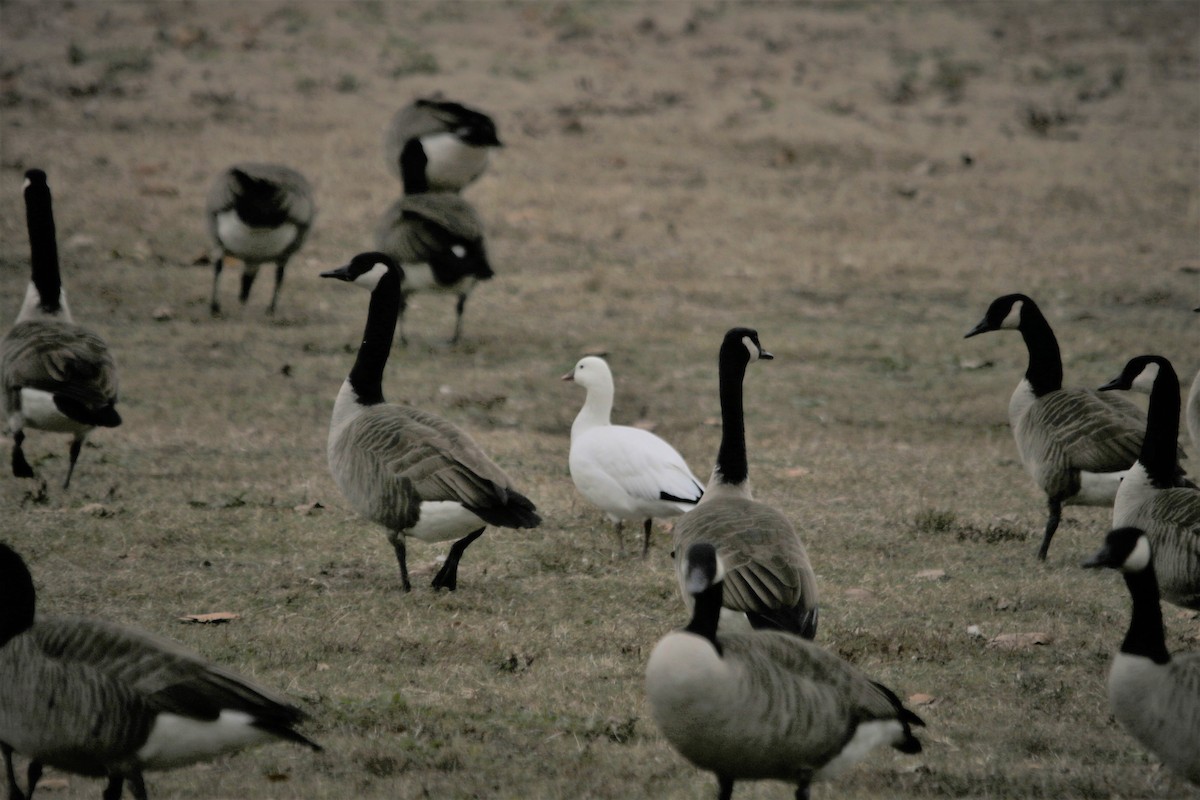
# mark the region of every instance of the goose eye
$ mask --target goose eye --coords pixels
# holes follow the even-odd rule
[[[459,258],[463,258],[466,254],[466,248],[459,244],[455,244],[450,248],[452,253]]]

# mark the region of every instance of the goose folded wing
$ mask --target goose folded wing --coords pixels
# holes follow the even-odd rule
[[[1047,461],[1062,459],[1072,468],[1095,472],[1113,472],[1127,469],[1137,459],[1142,444],[1146,417],[1134,406],[1123,398],[1087,390],[1057,391],[1045,396],[1031,408],[1021,425],[1025,429],[1046,431],[1044,446],[1050,455]]]
[[[652,501],[663,499],[664,494],[681,501],[694,503],[703,495],[703,489],[686,468],[677,452],[664,441],[640,429],[606,426],[588,433],[586,440],[586,458],[611,478],[628,494],[641,500]]]
[[[99,336],[80,326],[56,322],[26,321],[15,327],[6,342],[0,362],[0,380],[14,391],[24,388],[32,388],[67,397],[87,407],[98,407],[115,401],[117,396],[117,380],[115,366],[106,344]]]

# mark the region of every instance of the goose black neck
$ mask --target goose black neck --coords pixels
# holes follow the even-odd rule
[[[1169,361],[1157,358],[1153,361],[1159,366],[1151,392],[1147,409],[1147,423],[1139,459],[1152,483],[1159,488],[1169,488],[1174,485],[1175,476],[1178,470],[1177,441],[1181,406],[1179,381],[1177,375]]]
[[[401,181],[406,195],[420,194],[428,192],[430,188],[427,174],[428,158],[419,139],[414,138],[406,142],[401,152],[399,165],[401,176]]]
[[[25,191],[26,215],[31,257],[31,273],[32,281],[39,295],[41,309],[48,314],[56,313],[60,308],[61,283],[55,224],[53,216],[51,195],[48,187],[43,183],[31,183]]]
[[[36,599],[35,590],[31,575],[20,556],[6,545],[0,545],[0,607],[5,611],[0,617],[0,648],[14,637],[27,630],[33,625],[35,615]]]
[[[716,466],[722,483],[736,485],[745,483],[748,478],[748,469],[744,423],[743,384],[747,364],[745,347],[739,343],[722,346],[719,359],[719,391],[722,419],[722,436]]]
[[[710,641],[720,655],[722,649],[716,638],[723,599],[723,583],[717,582],[694,597],[694,604],[692,617],[685,631],[700,636]]]
[[[1130,624],[1120,649],[1122,653],[1145,657],[1159,664],[1166,664],[1171,659],[1166,644],[1156,575],[1152,566],[1138,572],[1125,573],[1124,578],[1132,599],[1132,614]]]
[[[1062,388],[1063,374],[1060,348],[1050,325],[1036,305],[1027,300],[1022,310],[1021,324],[1019,329],[1027,347],[1029,359],[1026,376],[1036,396],[1040,397],[1048,393]]]
[[[364,334],[355,362],[349,374],[349,382],[362,406],[385,403],[382,391],[382,377],[393,342],[397,320],[403,301],[401,296],[399,275],[390,268],[381,278],[372,291]]]

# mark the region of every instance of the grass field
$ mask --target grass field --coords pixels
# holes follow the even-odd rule
[[[719,439],[715,352],[727,327],[753,325],[777,360],[751,366],[745,386],[751,478],[758,497],[783,509],[801,531],[820,581],[821,642],[906,697],[927,694],[923,755],[880,753],[813,797],[1197,798],[1110,719],[1103,680],[1129,615],[1120,578],[1079,569],[1107,531],[1108,510],[1068,508],[1045,565],[1034,560],[1046,503],[1017,460],[1005,409],[1026,362],[1017,334],[962,339],[997,295],[1021,290],[1039,301],[1062,345],[1067,384],[1097,387],[1140,352],[1168,355],[1188,384],[1200,363],[1200,5],[1193,2],[809,4],[40,2],[0,2],[0,320],[15,316],[29,273],[20,178],[27,167],[46,168],[54,194],[65,283],[76,319],[104,333],[121,369],[123,427],[94,434],[65,493],[66,438],[32,433],[25,449],[50,486],[0,478],[5,539],[30,561],[46,613],[84,613],[154,629],[288,693],[307,709],[322,755],[280,745],[148,778],[153,798],[709,798],[716,783],[671,751],[648,716],[641,674],[655,641],[685,620],[661,526],[643,563],[632,531],[620,558],[608,523],[576,494],[566,468],[570,427],[583,391],[557,380],[584,352],[607,351],[617,384],[615,422],[648,422],[707,476]],[[490,531],[465,554],[457,593],[433,595],[428,584],[446,547],[412,545],[413,593],[404,596],[383,530],[356,517],[339,495],[324,463],[328,417],[365,322],[366,295],[316,275],[370,246],[374,222],[400,190],[382,162],[382,129],[399,105],[435,89],[491,112],[506,146],[467,196],[485,218],[497,277],[471,296],[463,344],[448,350],[453,299],[419,295],[384,380],[386,396],[439,413],[468,430],[537,503],[546,522],[535,531]],[[290,265],[277,318],[266,318],[267,272],[243,311],[234,302],[236,272],[224,276],[225,319],[210,319],[203,203],[209,180],[229,162],[275,160],[302,169],[316,186],[318,217],[310,241]],[[1170,648],[1200,650],[1200,619],[1165,607]],[[45,798],[95,797],[99,781],[52,773]],[[180,625],[178,616],[217,610],[242,615],[227,626]],[[791,798],[787,785],[739,783],[736,798]],[[988,643],[1002,633],[1040,633],[1045,643],[1009,649]]]

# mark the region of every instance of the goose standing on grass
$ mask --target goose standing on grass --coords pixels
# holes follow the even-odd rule
[[[483,222],[471,204],[456,195],[444,192],[403,197],[387,209],[376,230],[376,247],[404,267],[403,291],[405,298],[417,292],[453,293],[457,295],[455,328],[450,343],[455,344],[461,339],[464,309],[468,296],[479,281],[491,279],[494,274],[486,253]],[[405,344],[402,307],[399,323],[401,344]]]
[[[681,558],[687,591],[694,598],[691,621],[685,629],[665,635],[652,650],[646,669],[646,689],[652,715],[668,742],[695,766],[716,773],[719,800],[730,800],[735,780],[771,779],[795,783],[797,800],[807,799],[811,782],[830,779],[866,756],[875,746],[887,744],[904,753],[920,753],[922,748],[911,727],[925,724],[916,714],[903,707],[896,695],[839,657],[797,637],[775,631],[718,633],[725,570],[716,548],[704,542],[691,544]]]
[[[1020,331],[1028,351],[1028,368],[1010,399],[1008,416],[1021,461],[1030,475],[1047,496],[1049,513],[1037,559],[1045,560],[1064,505],[1111,506],[1123,474],[1137,458],[1145,426],[1145,414],[1125,399],[1082,388],[1064,389],[1060,349],[1050,325],[1034,301],[1023,294],[1009,294],[995,299],[980,322],[966,334],[966,339],[987,332],[1011,329]]]
[[[219,281],[226,256],[233,256],[244,263],[239,300],[244,306],[261,265],[268,262],[275,263],[275,284],[267,312],[274,315],[286,266],[289,260],[301,247],[311,226],[315,212],[312,189],[303,175],[290,168],[276,164],[240,163],[223,170],[212,186],[207,199],[207,216],[210,233],[218,250],[215,260],[210,310],[215,317],[221,310],[218,294]]]
[[[816,580],[801,538],[789,520],[779,510],[753,499],[749,483],[743,408],[743,381],[747,365],[756,360],[774,358],[761,347],[756,330],[735,327],[726,333],[719,353],[719,388],[722,422],[722,437],[716,463],[702,500],[674,526],[673,546],[679,583],[685,603],[691,603],[692,593],[687,590],[688,572],[683,556],[692,544],[705,541],[715,546],[727,570],[723,620],[726,629],[775,628],[813,639],[818,623]]]
[[[302,711],[275,693],[205,659],[174,642],[131,628],[87,618],[35,616],[36,595],[32,578],[21,556],[0,542],[0,748],[4,756],[10,799],[31,796],[45,764],[76,774],[108,778],[105,800],[117,800],[126,781],[135,799],[146,800],[143,771],[176,768],[274,739],[294,741],[320,751],[320,747],[293,728],[305,718]],[[14,751],[31,759],[25,796],[17,786],[12,758]]]
[[[456,589],[458,563],[465,549],[491,525],[512,528],[534,528],[542,522],[532,502],[514,488],[511,480],[465,432],[438,416],[408,406],[385,403],[382,392],[382,376],[392,344],[398,314],[403,310],[402,269],[385,253],[371,252],[357,255],[344,267],[324,272],[320,276],[354,283],[372,292],[363,339],[352,368],[335,401],[328,441],[328,457],[332,475],[344,495],[361,515],[384,526],[398,560],[404,592],[411,590],[406,561],[405,538],[412,537],[429,542],[456,540],[432,584],[434,588]]]
[[[1113,715],[1126,730],[1174,771],[1194,784],[1200,785],[1200,652],[1173,655],[1167,651],[1156,573],[1157,552],[1146,534],[1137,528],[1126,527],[1110,531],[1102,548],[1082,565],[1089,568],[1105,567],[1121,571],[1132,600],[1132,615],[1124,640],[1112,661],[1108,677],[1109,702]]]
[[[589,356],[579,360],[572,371],[562,376],[562,380],[575,382],[586,390],[586,400],[572,425],[569,459],[570,474],[579,492],[592,503],[601,508],[615,524],[619,547],[623,547],[621,536],[624,520],[642,520],[644,529],[642,556],[647,556],[653,517],[675,516],[693,509],[703,495],[703,487],[675,448],[649,431],[610,423],[615,388],[611,371],[604,358]]]
[[[444,100],[439,95],[429,98],[419,98],[401,109],[393,116],[385,135],[385,155],[390,169],[400,177],[406,194],[412,195],[428,191],[459,192],[481,175],[487,167],[491,148],[502,147],[494,121],[485,113],[458,103]]]
[[[1200,610],[1200,489],[1178,486],[1177,438],[1179,433],[1180,387],[1177,375],[1168,359],[1154,354],[1132,358],[1117,377],[1101,387],[1101,391],[1117,389],[1147,391],[1150,395],[1144,439],[1137,461],[1127,473],[1116,494],[1113,511],[1113,528],[1135,527],[1143,530],[1154,550],[1157,580],[1163,599],[1180,606]]]
[[[63,487],[68,487],[85,439],[95,427],[117,427],[122,421],[115,407],[119,395],[116,368],[106,343],[97,334],[73,322],[61,283],[51,196],[44,171],[32,168],[25,175],[24,193],[31,258],[32,278],[16,323],[0,343],[0,380],[6,420],[13,440],[12,471],[16,477],[36,477],[22,450],[26,428],[72,434],[68,468]]]

